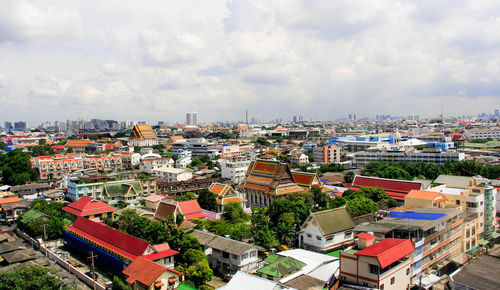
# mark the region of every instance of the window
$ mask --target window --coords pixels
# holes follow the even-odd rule
[[[223,259],[224,258],[229,258],[230,254],[229,256],[229,253],[225,252],[222,252]]]
[[[346,231],[345,234],[344,238],[346,239],[351,238],[352,232],[353,231]]]
[[[311,234],[307,234],[307,237],[310,238],[313,236]]]
[[[320,236],[316,236],[316,239],[319,241],[321,241],[322,238]]]
[[[456,200],[456,205],[460,205],[460,200]]]
[[[407,268],[406,271],[406,275],[409,275],[410,271],[410,268]]]
[[[384,284],[381,284],[379,288],[380,290],[384,290]]]
[[[380,269],[378,265],[369,264],[370,268],[370,273],[373,274],[378,274],[380,273]]]
[[[391,280],[391,284],[392,286],[395,282],[395,277],[392,277]]]

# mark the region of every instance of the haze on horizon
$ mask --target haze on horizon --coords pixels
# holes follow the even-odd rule
[[[331,120],[353,113],[361,116],[418,114],[425,117],[439,116],[443,101],[445,116],[491,112],[500,105],[500,1],[390,1],[313,1],[309,0],[257,1],[131,1],[115,0],[33,1],[21,0],[0,2],[0,114],[2,120],[26,120],[30,124],[43,121],[74,119],[78,117],[107,119],[182,122],[187,111],[198,111],[200,122],[223,120],[243,120],[246,107],[251,115],[265,121],[279,117],[289,120],[292,115],[303,115],[306,119]]]

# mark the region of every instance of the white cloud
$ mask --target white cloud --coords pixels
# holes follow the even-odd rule
[[[419,113],[418,109],[430,116],[439,114],[434,100],[441,99],[450,103],[448,114],[474,113],[491,110],[500,98],[500,21],[497,15],[500,10],[500,4],[494,1],[369,1],[322,1],[318,0],[236,1],[215,0],[211,1],[152,1],[146,4],[140,1],[62,1],[56,0],[38,1],[20,0],[0,2],[0,97],[5,106],[0,107],[0,114],[6,119],[41,121],[46,118],[63,120],[77,116],[100,118],[182,121],[185,111],[198,110],[201,121],[243,119],[244,108],[248,107],[251,115],[263,120],[300,114],[318,119],[333,119],[355,112],[360,115]]]

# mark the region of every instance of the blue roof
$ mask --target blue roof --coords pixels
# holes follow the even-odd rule
[[[438,213],[430,213],[410,212],[403,212],[391,211],[390,213],[390,217],[395,218],[404,218],[408,219],[425,220],[437,220],[446,216],[446,214]]]

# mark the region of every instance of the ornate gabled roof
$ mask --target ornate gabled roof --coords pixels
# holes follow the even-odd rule
[[[135,125],[131,133],[130,138],[133,139],[156,139],[157,137],[154,131],[150,125],[145,124],[143,125]]]
[[[299,186],[294,180],[291,172],[287,164],[278,161],[256,160],[251,163],[242,183],[239,186],[239,188],[261,191],[273,195],[279,195],[295,193],[303,193],[304,189]]]

